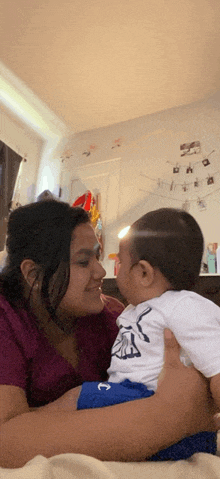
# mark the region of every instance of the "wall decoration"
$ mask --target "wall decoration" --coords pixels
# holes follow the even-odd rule
[[[62,163],[65,159],[69,159],[72,155],[73,157],[71,150],[65,150],[62,156],[61,157]]]
[[[89,212],[91,208],[95,203],[95,200],[91,192],[91,191],[88,190],[82,195],[77,198],[72,205],[72,207],[78,206],[83,208],[84,209]]]
[[[210,162],[208,158],[205,158],[202,162],[205,167],[211,164],[210,163]]]
[[[122,138],[119,138],[114,140],[114,144],[111,148],[113,149],[117,147],[120,147],[122,143]]]
[[[191,165],[190,163],[186,170],[186,172],[187,174],[192,173],[193,173],[193,167],[192,169]]]
[[[94,152],[97,148],[98,147],[94,144],[92,144],[87,148],[88,149],[81,154],[88,156],[86,157],[90,156],[91,152]]]
[[[182,208],[189,211],[191,203],[196,202],[199,211],[204,211],[207,207],[206,199],[208,196],[215,195],[220,189],[220,188],[212,190],[212,186],[217,182],[215,181],[220,181],[220,170],[208,175],[206,178],[199,176],[202,172],[201,168],[202,165],[206,167],[210,165],[209,156],[216,150],[212,150],[212,152],[201,160],[191,162],[187,165],[180,165],[179,163],[173,164],[173,174],[177,174],[176,178],[181,178],[182,182],[174,181],[173,177],[169,180],[163,180],[155,178],[152,178],[141,172],[141,178],[143,176],[152,181],[157,182],[157,186],[158,190],[164,188],[169,192],[169,196],[158,192],[153,192],[148,190],[150,194],[151,194],[174,201],[181,202],[182,204]],[[179,146],[182,152],[181,156],[201,153],[201,146],[199,141],[185,144]],[[195,197],[195,189],[201,191],[206,186],[211,187],[211,192],[198,197],[197,192]],[[180,194],[187,194],[187,199],[183,201],[183,199],[173,196],[174,191]],[[192,181],[185,181],[184,174],[190,176],[192,175]],[[194,195],[189,198],[190,191]],[[193,178],[195,173],[197,174],[197,178]],[[148,191],[142,189],[140,191]],[[172,164],[172,163],[168,161],[166,162]]]
[[[90,144],[85,151],[83,151],[82,155],[85,155],[86,157],[90,156],[92,152],[96,151],[98,147],[97,146],[96,144]],[[67,159],[69,159],[74,156],[73,150],[67,149],[69,150],[65,150],[63,154],[62,154],[60,158],[62,163]]]
[[[206,210],[206,202],[205,202],[203,197],[202,199],[200,198],[197,199],[197,204],[200,211]]]
[[[207,185],[215,184],[214,183],[214,177],[209,175],[207,179]]]
[[[200,141],[196,141],[189,143],[185,143],[181,145],[180,144],[181,156],[182,157],[186,155],[189,155],[196,154],[201,152],[201,148]]]
[[[185,169],[186,173],[193,173],[194,171],[194,167],[202,163],[205,167],[210,165],[211,164],[209,158],[215,151],[216,150],[212,150],[208,155],[204,157],[204,155],[202,160],[198,160],[194,162],[189,163],[189,165],[181,165],[178,163],[177,162],[175,166],[172,162],[171,163],[168,159],[167,163],[171,164],[173,167],[173,173],[181,173],[179,172],[183,169]],[[180,149],[181,147],[183,145],[180,145]],[[182,154],[181,156],[183,156]]]
[[[173,172],[174,174],[179,173],[180,168],[179,168],[178,164],[173,168]]]
[[[158,179],[149,177],[149,176],[142,173],[139,175],[157,183],[158,188],[163,188],[165,185],[169,191],[183,191],[185,192],[196,188],[203,187],[206,185],[213,185],[218,178],[218,176],[220,180],[220,170],[212,174],[212,176],[209,175],[208,177],[204,178],[196,179],[190,182],[185,181],[181,183],[176,183],[173,179],[169,180],[171,181],[165,180],[162,181],[159,177]]]
[[[90,215],[92,225],[94,229],[99,242],[101,245],[101,259],[103,259],[104,252],[103,249],[103,232],[102,221],[100,211],[100,193],[95,196],[94,196],[91,191],[87,190],[84,194],[80,196],[73,202],[72,207],[81,207],[87,211]]]

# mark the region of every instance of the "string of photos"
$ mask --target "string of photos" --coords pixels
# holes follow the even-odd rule
[[[208,173],[206,177],[201,177],[200,172],[201,166],[208,167],[211,165],[210,157],[214,152],[216,150],[212,150],[207,156],[202,155],[202,159],[194,161],[184,165],[178,162],[174,164],[169,161],[167,161],[172,167],[172,173],[173,175],[170,181],[164,180],[160,178],[152,178],[143,173],[141,175],[152,181],[156,182],[158,188],[162,188],[165,186],[170,195],[168,196],[162,194],[151,192],[150,193],[163,198],[170,198],[174,191],[185,194],[186,193],[193,193],[193,197],[185,199],[182,204],[182,208],[189,211],[191,203],[196,202],[200,211],[204,210],[207,206],[206,200],[209,196],[214,195],[220,191],[220,188],[216,189],[205,194],[199,194],[204,186],[210,186],[216,184],[220,175],[220,170],[210,174]],[[201,145],[199,141],[195,141],[190,143],[185,143],[180,145],[181,157],[189,156],[201,153]],[[181,180],[183,176],[187,175],[187,181],[184,177],[184,181],[178,181],[178,175]],[[174,201],[183,202],[179,198],[172,197],[173,202]],[[142,189],[141,189],[141,191],[147,191]],[[194,197],[196,193],[196,198]]]

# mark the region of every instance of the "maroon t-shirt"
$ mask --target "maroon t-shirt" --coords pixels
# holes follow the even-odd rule
[[[106,371],[110,364],[111,348],[118,332],[116,321],[124,306],[114,298],[105,297],[105,305],[103,310],[100,314],[83,317],[79,320],[76,332],[77,347],[80,352],[79,364],[76,369],[64,358],[60,354],[49,342],[42,330],[38,329],[35,318],[25,310],[15,309],[0,294],[0,384],[19,386],[25,390],[29,407],[39,407],[55,400],[71,388],[81,385],[83,381],[102,381],[107,379]]]

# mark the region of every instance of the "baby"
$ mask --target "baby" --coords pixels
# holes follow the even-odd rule
[[[150,396],[156,391],[158,378],[163,364],[164,344],[163,333],[165,328],[172,330],[182,349],[182,360],[191,362],[205,376],[209,379],[211,392],[218,408],[220,408],[220,309],[217,305],[192,291],[199,275],[203,250],[203,236],[199,226],[193,217],[185,211],[168,208],[164,208],[145,214],[133,224],[125,238],[120,242],[119,253],[120,268],[117,279],[118,286],[122,294],[130,304],[118,318],[119,332],[112,349],[111,363],[108,371],[109,381],[102,383],[84,383],[77,404],[78,409],[105,406],[137,398]],[[184,459],[196,452],[216,453],[216,434],[206,432],[182,440],[181,442],[153,456],[152,460]]]

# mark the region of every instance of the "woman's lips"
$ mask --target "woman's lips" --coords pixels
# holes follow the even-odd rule
[[[98,291],[102,292],[101,285],[97,286],[91,288],[87,288],[86,291],[90,292],[94,291]]]

